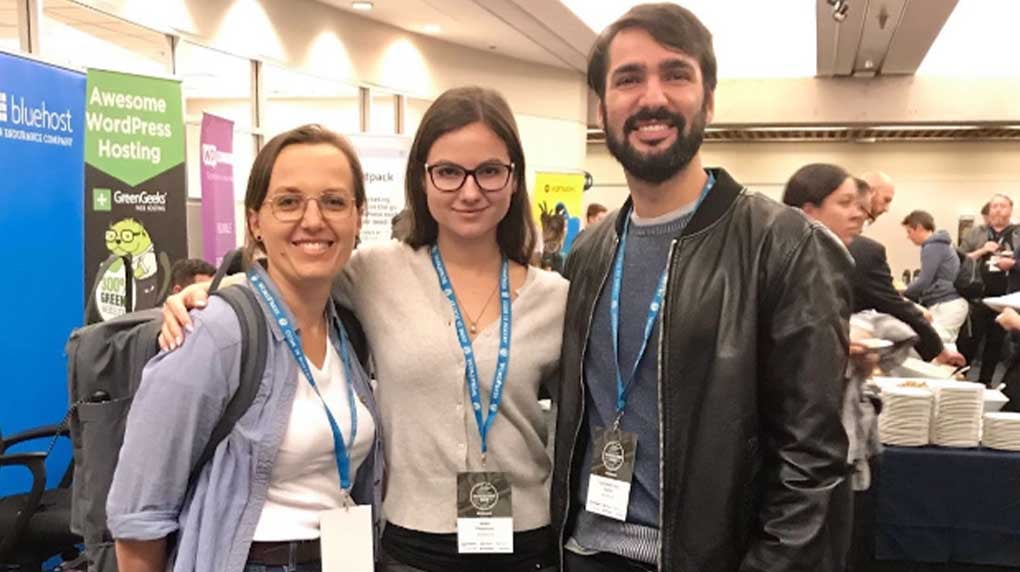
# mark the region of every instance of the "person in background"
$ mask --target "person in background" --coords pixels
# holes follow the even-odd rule
[[[409,209],[405,208],[392,217],[391,222],[391,239],[402,241],[410,234],[410,213]]]
[[[217,269],[211,264],[202,259],[195,258],[193,259],[185,259],[179,260],[173,264],[171,272],[171,291],[174,295],[187,286],[196,282],[208,282],[212,280]]]
[[[582,237],[588,229],[602,220],[607,216],[608,212],[606,207],[598,203],[591,203],[588,207],[586,213],[586,223],[585,228],[582,229],[575,238],[574,245],[578,244]]]
[[[882,215],[888,211],[895,194],[895,185],[893,180],[888,174],[881,172],[870,172],[859,177],[869,186],[871,193],[871,200],[866,215],[872,224]]]
[[[782,198],[783,203],[800,209],[810,218],[819,222],[843,244],[848,245],[862,233],[865,216],[860,199],[861,193],[857,181],[842,168],[835,165],[818,163],[805,166],[798,170],[787,183]]]
[[[830,511],[828,523],[832,543],[829,556],[831,568],[841,571],[859,550],[851,551],[851,546],[865,536],[862,531],[871,528],[873,521],[870,513],[857,514],[857,508],[865,497],[860,493],[871,487],[872,471],[880,451],[878,440],[877,413],[872,401],[866,397],[865,384],[878,361],[878,356],[863,345],[864,338],[872,337],[869,333],[850,327],[850,350],[851,362],[843,395],[842,421],[849,440],[847,464],[853,467],[850,476],[833,494],[833,499],[840,499],[846,505],[852,497],[854,510]],[[801,209],[808,217],[826,226],[843,245],[849,245],[860,235],[866,218],[865,213],[872,198],[870,187],[865,181],[851,177],[842,167],[829,164],[812,164],[800,168],[787,182],[782,199],[785,204]]]
[[[608,215],[608,210],[604,205],[597,203],[592,203],[587,207],[586,216],[586,228],[591,226],[603,220]]]
[[[914,244],[921,247],[921,266],[920,273],[906,288],[902,293],[905,297],[928,308],[932,316],[932,321],[942,334],[944,343],[955,344],[960,329],[967,318],[969,310],[968,304],[956,290],[954,283],[960,268],[960,260],[952,243],[952,238],[946,230],[936,230],[934,220],[930,213],[920,210],[915,210],[908,214],[902,222],[909,240]]]
[[[850,259],[840,244],[798,212],[745,189],[721,168],[704,168],[700,151],[706,125],[712,121],[717,76],[711,34],[691,12],[673,3],[637,5],[599,35],[589,58],[588,83],[599,99],[598,109],[610,152],[624,168],[630,197],[611,219],[590,228],[569,255],[565,274],[571,281],[564,331],[552,491],[552,519],[561,543],[561,569],[567,572],[640,570],[736,572],[740,570],[829,571],[827,513],[849,507],[831,496],[846,476],[847,438],[840,420],[844,371],[847,365]]]
[[[924,361],[934,361],[941,364],[964,365],[965,358],[955,351],[945,347],[939,334],[927,319],[921,309],[905,298],[895,289],[884,245],[862,234],[849,245],[850,252],[854,259],[853,284],[854,289],[853,304],[854,313],[869,309],[891,315],[910,326],[920,336],[915,348]],[[894,186],[890,176],[880,173],[870,173],[861,177],[873,191],[872,199],[869,204],[870,210],[866,215],[874,222],[882,213],[887,212],[894,194]]]
[[[240,418],[188,490],[192,464],[199,456],[238,384],[242,346],[239,319],[225,301],[213,297],[204,311],[194,313],[188,343],[171,352],[161,352],[147,364],[127,418],[125,436],[107,502],[108,526],[115,541],[120,572],[263,572],[269,569],[316,572],[321,568],[320,518],[324,512],[356,504],[372,506],[374,529],[358,532],[379,538],[384,463],[379,419],[369,380],[348,334],[361,326],[330,304],[332,281],[351,256],[366,201],[362,171],[353,147],[341,136],[313,124],[275,136],[259,152],[252,167],[246,193],[248,274],[243,286],[254,289],[270,331],[266,368],[253,406]],[[265,254],[266,266],[252,262],[257,254]]]
[[[989,223],[983,232],[970,233],[960,246],[961,251],[980,265],[985,297],[1000,296],[1018,289],[1017,280],[1020,276],[1020,272],[1013,272],[1016,261],[1014,257],[1020,248],[1020,234],[1011,222],[1013,204],[1011,198],[997,193],[989,202]],[[971,306],[972,335],[964,344],[961,340],[960,346],[969,359],[974,359],[983,338],[985,345],[980,357],[981,365],[978,381],[993,388],[997,368],[1002,358],[1002,351],[1005,338],[1003,330],[995,325],[997,313],[981,303],[976,303]]]
[[[1020,356],[1014,355],[1012,362],[1007,369],[1003,379],[1005,386],[1002,391],[1009,400],[1003,408],[1003,411],[1020,412]],[[1003,329],[1015,335],[1020,335],[1020,314],[1014,308],[1005,308],[995,320]]]
[[[379,567],[383,572],[519,572],[550,572],[557,567],[550,523],[548,479],[551,471],[547,421],[538,400],[542,384],[555,396],[568,283],[560,275],[527,265],[536,234],[527,191],[525,157],[514,114],[500,93],[481,87],[461,87],[442,93],[423,115],[409,154],[404,186],[410,230],[403,240],[359,246],[335,282],[334,299],[356,311],[373,351],[382,428],[386,436],[387,481],[384,508],[386,521]],[[510,553],[487,551],[461,553],[461,543],[471,544],[470,530],[461,534],[458,489],[475,490],[470,484],[485,472],[480,490],[510,493],[512,525],[499,542],[513,546]],[[167,300],[163,339],[175,339],[189,318],[183,307],[205,298],[205,290],[193,287]]]

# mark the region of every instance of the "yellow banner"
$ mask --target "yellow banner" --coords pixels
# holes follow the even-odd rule
[[[543,240],[542,267],[559,271],[562,270],[562,263],[581,227],[582,196],[584,188],[585,177],[583,173],[537,172],[532,194],[532,205],[533,215],[541,231]]]

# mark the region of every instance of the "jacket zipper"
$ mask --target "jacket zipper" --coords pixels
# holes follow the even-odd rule
[[[663,540],[666,536],[664,532],[665,525],[664,514],[664,424],[662,391],[663,353],[666,328],[666,313],[669,289],[669,279],[671,275],[672,262],[679,243],[678,239],[672,239],[666,266],[666,279],[665,292],[659,322],[659,333],[657,359],[657,386],[658,406],[659,440],[659,517],[660,528],[659,555],[657,569],[661,572],[664,568],[665,553]]]
[[[559,558],[560,570],[565,570],[564,554],[565,546],[566,526],[571,510],[571,502],[573,497],[570,485],[572,481],[573,460],[578,438],[585,414],[586,400],[584,377],[584,362],[588,344],[584,343],[580,353],[579,375],[580,399],[581,411],[576,424],[574,436],[570,449],[566,478],[568,488],[565,508],[560,528],[559,549]],[[594,298],[587,321],[584,337],[586,341],[590,335],[599,297],[604,289],[612,268],[611,264],[602,279],[600,286]],[[614,254],[619,244],[619,237],[615,237],[613,250]]]

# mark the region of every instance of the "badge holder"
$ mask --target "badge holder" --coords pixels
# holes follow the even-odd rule
[[[635,433],[620,431],[618,422],[610,429],[596,428],[595,435],[592,446],[592,459],[585,510],[592,513],[625,522],[627,516],[631,486],[634,471],[637,437]]]
[[[346,492],[344,492],[344,507],[323,512],[320,517],[320,541],[322,572],[372,572],[374,568],[374,549],[372,515],[372,507],[368,505],[356,505]]]
[[[476,472],[462,472],[457,475],[457,528],[458,554],[513,553],[512,488],[505,472],[485,471]]]

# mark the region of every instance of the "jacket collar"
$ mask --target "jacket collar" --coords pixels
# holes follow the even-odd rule
[[[738,183],[723,168],[709,168],[705,170],[715,176],[715,183],[694,215],[680,236],[687,236],[706,229],[722,217],[743,190],[743,186]],[[632,197],[628,197],[615,222],[617,235],[622,234],[625,220],[631,214],[633,207]]]

